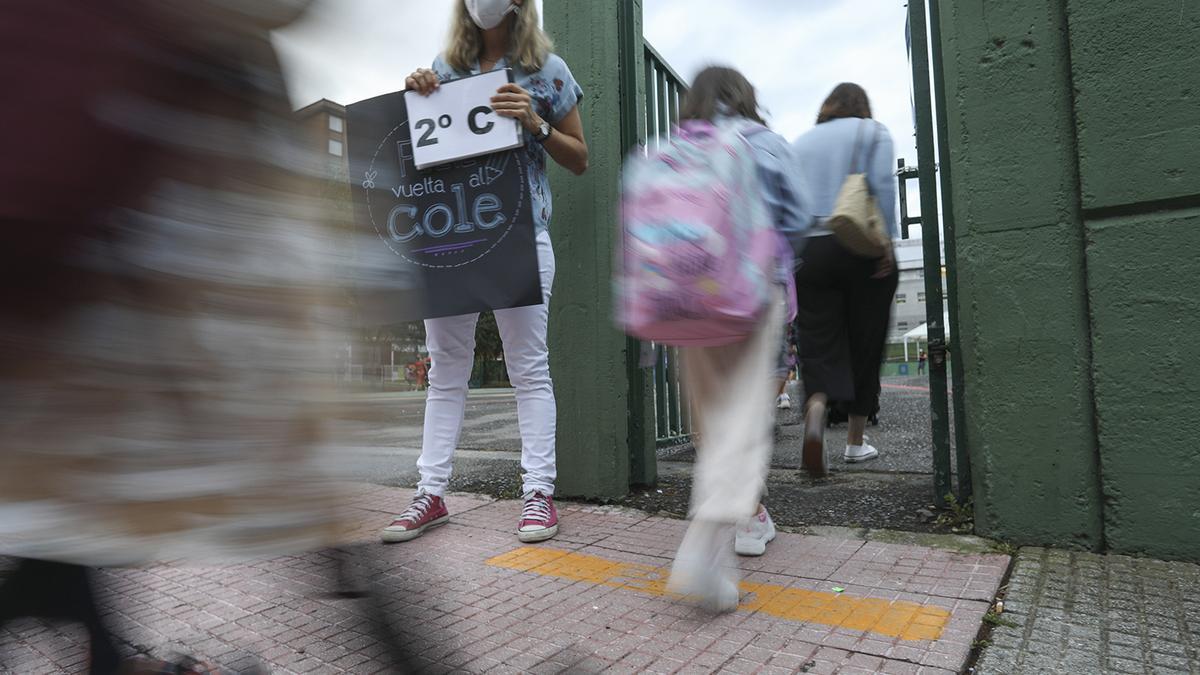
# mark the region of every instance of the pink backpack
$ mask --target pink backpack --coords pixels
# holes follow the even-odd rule
[[[719,346],[745,340],[756,330],[769,301],[780,259],[782,237],[776,232],[761,192],[753,148],[743,134],[746,125],[730,121],[718,124],[690,120],[677,129],[672,143],[644,157],[637,154],[626,163],[622,187],[622,245],[615,283],[618,324],[632,337],[673,346]]]

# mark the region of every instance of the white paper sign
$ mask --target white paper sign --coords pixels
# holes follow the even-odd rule
[[[421,169],[519,147],[523,144],[524,138],[517,120],[498,115],[492,110],[490,100],[502,86],[510,82],[511,70],[505,69],[491,71],[442,84],[433,94],[426,97],[412,91],[404,93],[416,169]]]

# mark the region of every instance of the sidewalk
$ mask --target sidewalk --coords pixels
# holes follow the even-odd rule
[[[663,575],[686,524],[620,508],[561,504],[562,532],[553,542],[526,547],[513,535],[520,504],[468,495],[451,495],[452,522],[415,541],[391,546],[369,544],[355,561],[355,568],[387,590],[383,602],[395,625],[417,644],[428,672],[676,672],[943,673],[961,670],[1009,562],[1007,556],[972,554],[833,536],[780,535],[763,558],[741,560],[746,573],[742,609],[716,619],[663,597]],[[384,647],[373,638],[354,601],[329,596],[332,556],[313,554],[227,568],[160,567],[102,572],[106,610],[127,651],[144,650],[160,656],[183,651],[235,665],[256,653],[281,673],[387,673]],[[7,673],[79,672],[84,656],[80,633],[72,628],[27,619],[0,631],[0,671]],[[410,490],[362,485],[355,488],[356,537],[370,544],[379,528],[406,505]]]
[[[975,671],[992,675],[1026,673],[1184,673],[1200,673],[1200,565],[1036,548],[1026,548],[1019,551],[1005,599],[1005,608]]]

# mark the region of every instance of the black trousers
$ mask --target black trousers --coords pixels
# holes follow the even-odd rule
[[[17,618],[32,617],[73,620],[82,623],[88,632],[90,640],[90,656],[89,673],[93,675],[109,675],[118,671],[119,659],[113,640],[99,614],[95,599],[89,571],[81,566],[63,563],[20,558],[17,568],[0,584],[0,625]]]
[[[90,570],[79,565],[31,559],[18,559],[18,566],[8,575],[0,578],[0,627],[12,620],[28,617],[63,619],[81,623],[87,629],[90,640],[90,654],[89,675],[114,675],[120,669],[121,661],[113,636],[107,629],[97,606]],[[335,592],[341,597],[362,598],[362,609],[371,621],[376,638],[388,648],[396,673],[414,672],[411,665],[414,661],[408,642],[389,622],[382,589],[374,588],[374,579],[382,578],[382,570],[376,566],[350,565],[351,560],[365,560],[365,554],[334,549]],[[5,665],[0,653],[0,669]]]
[[[877,260],[857,256],[838,243],[834,236],[810,237],[803,252],[795,278],[798,298],[797,337],[802,379],[806,395],[825,394],[830,402],[837,403],[851,415],[868,416],[877,412],[880,390],[879,374],[888,332],[893,298],[898,284],[898,271],[882,279],[871,279],[877,268]]]

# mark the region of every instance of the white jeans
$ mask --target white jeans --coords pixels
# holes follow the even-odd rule
[[[732,524],[754,515],[763,493],[773,445],[773,425],[778,382],[774,374],[786,312],[781,290],[754,334],[745,341],[722,347],[690,347],[683,350],[684,375],[699,433],[691,505],[691,517],[695,520]]]
[[[516,390],[517,410],[522,443],[523,490],[526,495],[536,490],[548,495],[553,494],[556,471],[555,453],[556,403],[549,369],[547,339],[548,310],[555,273],[555,260],[548,231],[537,234],[539,269],[544,298],[542,305],[495,311],[495,317],[503,345],[509,379]],[[439,496],[444,494],[451,475],[453,454],[459,441],[475,351],[475,331],[478,314],[426,320],[427,347],[432,361],[424,422],[422,451],[417,463],[420,474],[419,489]]]

